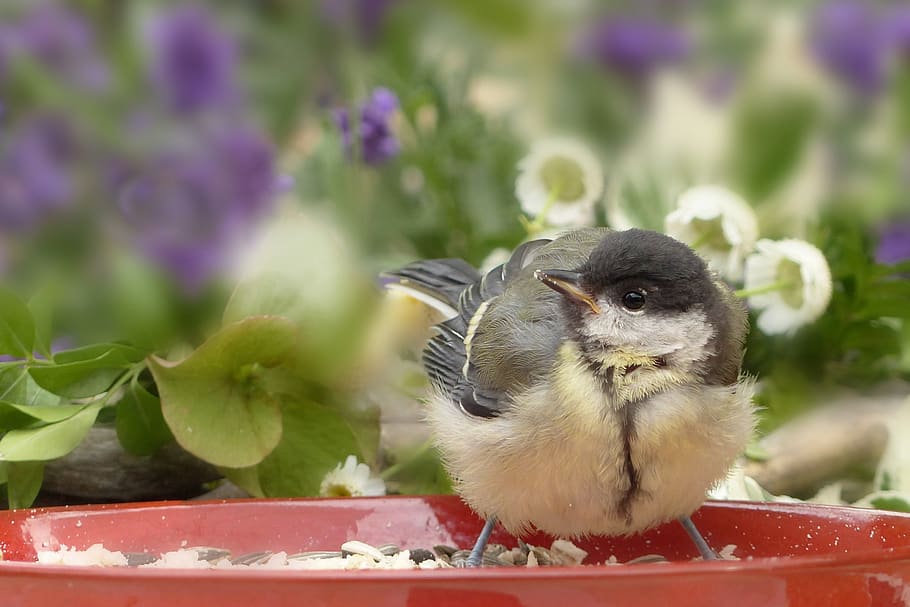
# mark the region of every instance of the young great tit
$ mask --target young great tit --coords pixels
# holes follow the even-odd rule
[[[678,518],[706,559],[715,556],[688,518],[705,500],[707,490],[723,477],[748,440],[754,427],[753,382],[739,375],[748,320],[745,307],[689,247],[667,236],[652,231],[593,228],[572,231],[554,240],[536,240],[519,246],[507,262],[482,276],[464,261],[452,259],[420,261],[389,274],[396,287],[408,290],[449,316],[424,349],[423,360],[433,387],[427,415],[444,462],[461,496],[487,523],[467,564],[479,565],[486,540],[497,519],[512,535],[534,528],[561,537],[632,534]]]

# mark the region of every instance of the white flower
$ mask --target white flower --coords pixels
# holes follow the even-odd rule
[[[757,251],[747,258],[745,269],[745,291],[754,293],[748,296],[749,305],[755,309],[761,310],[757,320],[758,327],[767,334],[792,333],[801,326],[817,319],[826,309],[832,295],[832,281],[829,267],[823,254],[814,246],[804,241],[792,239],[776,241],[761,239],[756,246]]]
[[[785,9],[780,11],[770,13],[770,18],[763,19],[766,33],[764,42],[758,53],[753,72],[750,76],[755,89],[764,90],[773,95],[788,94],[803,95],[819,103],[830,104],[839,97],[833,93],[832,81],[824,72],[812,52],[806,19],[796,11]]]
[[[721,500],[746,501],[767,501],[766,494],[757,482],[751,477],[746,475],[743,466],[736,463],[729,471],[725,479],[709,490],[708,497],[712,499]]]
[[[369,466],[364,463],[359,463],[355,455],[349,455],[343,464],[339,463],[336,468],[326,474],[320,486],[320,495],[324,497],[371,496],[385,495],[386,489],[384,481],[380,478],[372,475]]]
[[[592,225],[594,221],[594,203],[602,194],[604,182],[603,173],[598,159],[588,147],[574,139],[561,138],[536,141],[528,155],[519,162],[519,172],[515,190],[522,209],[531,217],[542,216],[543,223],[554,226],[583,226]]]
[[[704,89],[678,73],[664,72],[656,75],[651,94],[652,102],[637,134],[611,170],[605,202],[608,222],[615,230],[639,227],[659,230],[664,216],[672,210],[679,194],[692,185],[717,179],[730,154],[735,106],[729,102],[710,98]]]
[[[758,222],[753,209],[737,194],[721,186],[706,185],[689,188],[678,198],[677,209],[665,217],[665,229],[667,234],[691,246],[720,274],[731,281],[737,281],[742,278],[744,258],[753,249],[758,237]]]

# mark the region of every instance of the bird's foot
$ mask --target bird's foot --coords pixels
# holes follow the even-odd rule
[[[491,534],[496,523],[496,517],[492,516],[486,520],[486,521],[469,555],[466,559],[453,562],[456,567],[465,568],[476,568],[482,566],[485,549],[488,543]]]
[[[717,553],[708,545],[706,541],[692,521],[687,515],[679,518],[680,523],[687,533],[695,545],[703,559],[707,561],[712,560],[719,560]]]

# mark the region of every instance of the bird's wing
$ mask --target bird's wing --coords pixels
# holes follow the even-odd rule
[[[397,270],[383,273],[379,278],[385,288],[398,288],[440,312],[448,318],[458,315],[459,300],[463,291],[470,286],[481,281],[481,274],[466,262],[460,259],[434,259],[414,262]]]
[[[539,249],[551,241],[542,239],[524,243],[515,250],[507,262],[494,268],[481,277],[479,273],[463,261],[450,259],[419,261],[384,276],[393,284],[433,299],[437,309],[450,311],[448,320],[436,325],[437,333],[428,343],[423,354],[423,362],[431,381],[435,387],[470,414],[483,417],[492,417],[499,414],[499,394],[485,392],[482,386],[475,385],[468,373],[468,351],[477,320],[489,304],[502,294],[506,286],[531,262]]]
[[[501,295],[490,303],[479,318],[475,317],[465,374],[476,394],[489,399],[495,398],[501,407],[507,406],[505,395],[515,394],[534,385],[548,376],[557,357],[559,348],[567,337],[565,322],[563,297],[533,277],[535,270],[577,270],[588,258],[591,252],[609,230],[605,228],[587,228],[568,233],[538,250],[535,256],[522,266],[505,285]]]

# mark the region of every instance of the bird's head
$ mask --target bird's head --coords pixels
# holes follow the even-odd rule
[[[590,363],[613,377],[618,373],[623,377],[637,376],[636,381],[645,392],[665,388],[663,384],[696,381],[714,384],[733,384],[739,375],[747,319],[744,305],[710,273],[704,261],[683,243],[657,232],[634,229],[607,233],[580,267],[568,269],[543,269],[535,271],[535,278],[561,294],[569,328],[569,338],[576,341]]]

